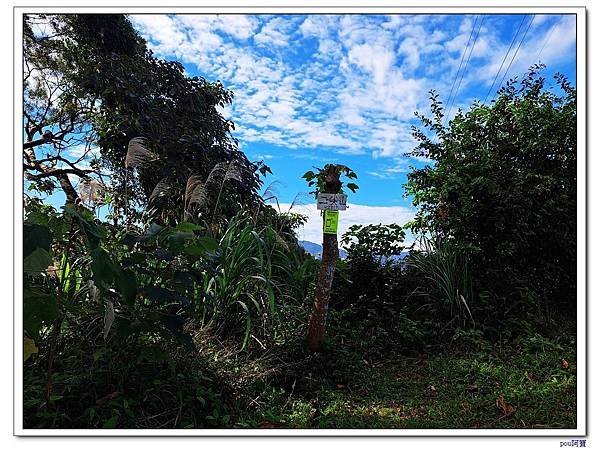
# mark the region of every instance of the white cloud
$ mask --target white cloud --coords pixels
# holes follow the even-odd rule
[[[398,158],[415,146],[410,131],[414,111],[429,111],[428,91],[435,88],[445,102],[477,16],[429,16],[311,15],[307,16],[213,15],[184,15],[180,16],[132,15],[132,21],[158,55],[194,65],[210,79],[221,79],[235,94],[234,103],[222,112],[236,123],[236,135],[241,141],[269,143],[288,147],[323,148],[341,153],[370,154],[375,158]],[[542,16],[536,19],[507,76],[523,73],[536,60],[543,42],[548,41],[540,58],[550,63],[571,59],[575,36],[573,20],[564,16],[552,32],[550,28],[556,17]],[[456,104],[464,104],[466,92],[473,87],[490,85],[507,50],[510,40],[500,33],[504,19],[499,16],[486,16],[458,93]]]
[[[91,146],[84,143],[76,145],[66,148],[64,151],[71,161],[86,159],[98,158],[100,155],[100,151],[99,147]]]
[[[259,160],[269,160],[274,158],[274,155],[270,154],[259,154],[254,156],[254,159]]]
[[[420,54],[417,43],[416,39],[412,38],[406,38],[402,43],[399,48],[399,52],[404,55],[404,62],[410,70],[414,70],[419,66],[420,62]]]
[[[173,19],[166,15],[137,15],[131,17],[133,24],[143,31],[142,34],[150,42],[150,46],[156,52],[162,54],[173,54],[177,48],[183,45],[187,38],[186,33],[177,27]]]
[[[339,20],[339,16],[329,15],[308,15],[298,28],[304,37],[310,37],[325,38],[330,36],[330,31],[336,27]]]
[[[377,167],[378,171],[368,171],[367,174],[380,179],[397,179],[400,175],[410,173],[417,164],[416,163],[421,163],[418,165],[428,164],[432,164],[435,162],[425,157],[424,157],[407,156],[393,158],[393,164],[386,166],[381,165]]]
[[[219,29],[239,39],[247,39],[253,35],[258,25],[258,21],[253,16],[245,15],[222,15],[220,19]]]
[[[486,16],[480,35],[475,46],[467,74],[462,82],[459,96],[476,84],[491,85],[507,53],[508,57],[499,73],[498,79],[491,93],[495,93],[501,82],[505,83],[508,79],[523,75],[531,66],[539,60],[548,65],[558,64],[568,60],[574,61],[574,55],[576,39],[574,15],[566,15],[552,18],[557,23],[553,30],[547,18],[543,19],[534,18],[531,27],[519,48],[519,43],[530,20],[529,15],[525,19],[524,24],[512,49],[508,52],[513,35],[510,36],[510,41],[502,40],[496,27],[498,19],[494,17]],[[546,29],[543,33],[539,29],[542,23],[546,23]],[[512,32],[516,33],[518,24]],[[506,72],[506,78],[502,78]]]
[[[415,210],[411,208],[400,206],[371,206],[355,204],[348,204],[348,209],[344,211],[340,211],[340,216],[338,226],[338,237],[340,237],[353,225],[380,224],[388,224],[395,223],[403,225],[414,218]],[[296,205],[290,210],[293,212],[308,215],[308,220],[305,226],[299,230],[299,239],[305,240],[320,244],[322,243],[322,219],[319,210],[316,209],[316,204],[309,204],[305,205]],[[290,207],[290,203],[282,203],[280,206],[282,212],[288,211]]]
[[[254,36],[255,42],[266,46],[271,45],[280,46],[284,46],[288,44],[290,38],[289,33],[292,29],[292,25],[290,21],[280,17],[277,17],[267,22],[262,28],[259,33]]]

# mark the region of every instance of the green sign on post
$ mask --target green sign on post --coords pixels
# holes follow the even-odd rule
[[[323,232],[326,234],[337,234],[338,227],[339,211],[335,210],[324,210]]]

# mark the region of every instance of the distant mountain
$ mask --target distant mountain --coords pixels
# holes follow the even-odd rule
[[[313,256],[320,259],[322,252],[322,245],[314,243],[310,241],[299,240],[298,242],[300,246],[304,248],[304,250]],[[398,255],[390,256],[389,259],[397,261],[402,261],[409,255],[409,251],[403,251]],[[347,252],[340,248],[339,250],[340,254],[340,258],[344,259],[347,258]],[[385,257],[382,262],[382,263],[386,261]]]
[[[322,246],[318,244],[309,241],[299,240],[298,243],[306,252],[314,256],[319,255],[321,254],[322,250]]]
[[[306,252],[317,258],[321,258],[322,250],[322,245],[314,243],[309,241],[299,240],[298,242],[301,247],[303,247]],[[347,256],[347,252],[340,248],[339,250],[340,258],[345,259]]]
[[[409,251],[402,251],[400,254],[391,256],[388,258],[383,258],[382,263],[384,263],[389,260],[396,261],[398,261],[403,265],[407,263],[404,261],[409,255]]]

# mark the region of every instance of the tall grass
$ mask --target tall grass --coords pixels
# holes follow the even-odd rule
[[[408,261],[408,266],[416,269],[427,280],[431,283],[432,295],[437,297],[447,309],[452,320],[459,320],[464,326],[469,320],[474,324],[474,319],[469,306],[473,298],[472,279],[466,250],[459,247],[450,240],[421,238],[422,251],[412,254]]]
[[[262,232],[256,231],[252,222],[242,215],[238,215],[229,221],[227,228],[219,241],[218,249],[214,253],[212,264],[203,273],[203,277],[198,298],[202,305],[202,323],[226,334],[236,334],[240,329],[244,330],[242,348],[246,347],[252,337],[262,344],[261,339],[269,339],[272,333],[272,323],[276,313],[274,284],[268,247]]]
[[[315,263],[311,258],[303,258],[297,245],[283,238],[273,225],[256,225],[249,214],[240,213],[230,220],[218,241],[217,249],[202,260],[201,279],[196,289],[197,316],[202,326],[229,337],[241,336],[243,350],[253,341],[264,347],[272,343],[278,328],[282,309],[289,305],[293,308],[301,304],[307,296],[314,278]]]

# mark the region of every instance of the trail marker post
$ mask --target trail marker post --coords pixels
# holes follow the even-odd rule
[[[312,351],[318,351],[325,339],[326,331],[326,320],[331,290],[335,268],[339,253],[337,236],[339,215],[340,210],[346,210],[346,195],[340,193],[342,186],[340,175],[343,170],[348,178],[356,178],[356,174],[347,167],[340,165],[328,164],[316,175],[312,172],[307,172],[304,177],[309,181],[309,185],[318,183],[317,208],[323,211],[323,245],[321,265],[319,272],[313,307],[309,320],[307,338],[308,348]],[[359,187],[353,183],[349,183],[347,187],[353,191]],[[313,178],[317,178],[317,182],[312,182]]]

